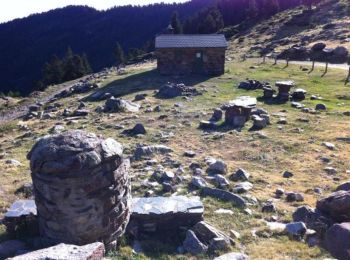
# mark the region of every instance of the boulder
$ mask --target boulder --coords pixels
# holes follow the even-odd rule
[[[350,259],[350,223],[348,222],[347,222],[339,224],[335,224],[327,231],[325,239],[325,245],[327,249],[331,254],[334,257],[340,260],[346,260]]]
[[[287,233],[291,238],[299,240],[303,238],[307,230],[305,223],[301,222],[291,222],[293,223],[288,223],[285,228],[285,229]]]
[[[138,104],[125,100],[117,98],[111,97],[105,103],[104,108],[104,112],[108,112],[112,113],[119,112],[138,112],[140,108],[140,107]]]
[[[156,154],[164,154],[171,153],[173,150],[170,148],[166,146],[162,145],[152,145],[150,146],[143,146],[137,147],[134,153],[134,157],[136,160],[140,160],[144,157],[150,157],[155,155]]]
[[[342,191],[340,190],[346,191],[350,191],[350,182],[346,182],[340,185],[336,188],[336,191]]]
[[[230,179],[233,181],[248,181],[248,180],[250,176],[250,174],[246,171],[243,169],[239,168],[235,173],[230,176]]]
[[[331,194],[327,197],[319,200],[317,202],[317,209],[326,214],[330,216],[334,221],[339,222],[350,222],[350,191],[345,191],[341,190]]]
[[[210,162],[208,167],[207,172],[211,174],[221,174],[225,175],[227,172],[227,166],[225,162],[221,160],[214,160]]]
[[[67,244],[59,244],[55,246],[35,251],[15,257],[8,260],[41,260],[52,259],[58,260],[58,259],[81,260],[100,260],[104,259],[105,251],[104,243],[99,242],[88,244],[83,246],[79,246]]]
[[[212,188],[206,187],[205,186],[202,190],[202,195],[214,197],[222,200],[232,202],[235,206],[242,207],[246,207],[246,202],[243,198],[238,195],[225,190]]]
[[[9,240],[0,243],[0,259],[7,259],[8,257],[12,257],[24,251],[28,250],[28,249],[25,243],[21,241],[17,240]]]
[[[200,241],[196,235],[192,230],[188,230],[186,234],[186,237],[183,243],[183,248],[184,248],[186,252],[193,254],[193,255],[202,254],[206,253],[208,250],[208,246],[204,244]]]

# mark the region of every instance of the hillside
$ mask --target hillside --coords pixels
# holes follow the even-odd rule
[[[235,35],[231,39],[230,53],[234,56],[245,54],[260,56],[260,51],[266,49],[270,51],[275,51],[279,52],[288,48],[295,44],[309,47],[318,42],[325,42],[329,48],[334,48],[340,45],[345,47],[350,50],[350,8],[349,3],[345,0],[334,0],[330,1],[325,1],[310,12],[306,12],[305,8],[301,7],[284,11],[277,14],[269,19],[260,21],[257,23],[247,22],[231,28],[227,28],[226,31],[240,31]]]
[[[182,20],[213,2],[212,0],[195,0],[182,4],[158,4],[147,6],[131,6],[117,7],[104,11],[99,11],[86,6],[71,6],[50,11],[45,13],[32,15],[26,18],[14,20],[0,25],[0,76],[1,80],[0,87],[0,92],[17,91],[26,94],[31,92],[36,81],[41,78],[41,71],[45,63],[49,61],[52,55],[63,56],[69,46],[77,53],[87,55],[94,71],[113,65],[115,59],[114,52],[117,40],[126,51],[132,48],[141,48],[149,41],[153,41],[155,35],[163,31],[168,26],[172,12],[177,11]]]
[[[201,77],[175,78],[159,76],[155,70],[155,63],[148,63],[128,67],[124,76],[112,70],[96,74],[90,83],[99,83],[98,89],[64,98],[60,98],[53,103],[43,104],[44,115],[40,120],[34,117],[26,121],[18,119],[2,123],[0,143],[3,158],[0,163],[3,169],[0,191],[2,196],[1,212],[5,212],[11,203],[17,199],[32,197],[31,182],[26,155],[38,138],[53,132],[72,129],[81,129],[118,140],[125,146],[126,156],[132,156],[138,145],[165,145],[174,151],[167,155],[155,155],[152,160],[133,161],[131,171],[133,196],[201,195],[198,190],[190,188],[191,179],[196,176],[191,169],[193,163],[198,163],[200,168],[206,171],[208,156],[223,160],[227,166],[227,178],[240,167],[250,174],[249,181],[252,187],[240,195],[249,202],[248,210],[237,208],[234,204],[206,196],[200,196],[205,206],[204,220],[232,237],[236,243],[227,250],[244,252],[252,259],[322,259],[330,256],[320,247],[309,247],[303,242],[292,240],[266,222],[289,223],[297,207],[305,204],[313,207],[318,199],[329,194],[340,184],[348,179],[350,146],[337,138],[345,138],[350,130],[347,116],[350,105],[348,89],[343,82],[346,71],[333,69],[324,78],[320,77],[322,69],[316,68],[313,74],[307,74],[296,64],[283,69],[283,65],[272,66],[268,64],[260,65],[253,61],[227,63],[226,73],[220,77],[209,78]],[[200,121],[209,119],[214,109],[233,99],[248,95],[259,99],[257,106],[270,114],[271,125],[259,131],[250,130],[252,124],[250,120],[241,130],[222,127],[215,131],[207,131],[199,128]],[[238,83],[248,77],[272,83],[282,79],[293,79],[297,87],[303,87],[308,93],[302,105],[311,109],[321,102],[328,108],[326,112],[309,112],[293,108],[289,102],[280,104],[269,104],[259,98],[262,94],[261,90],[248,91],[237,88]],[[111,259],[151,259],[163,257],[190,259],[190,254],[183,254],[176,251],[181,242],[171,241],[141,240],[142,254],[132,253],[132,241],[123,241],[119,252],[109,253]],[[99,107],[104,106],[105,101],[88,101],[97,93],[106,93],[138,103],[142,107],[138,113],[103,113]],[[204,92],[199,96],[164,99],[154,96],[155,91],[169,81],[182,82]],[[155,185],[154,176],[162,167],[180,177],[171,191],[165,190],[161,183]],[[291,202],[283,194],[281,198],[274,194],[277,189],[302,194],[303,200]],[[141,135],[126,135],[124,130],[133,128],[136,123],[142,123],[147,132]],[[211,188],[218,185],[203,172],[203,177]],[[262,208],[272,202],[276,210],[262,213]],[[79,116],[71,115],[80,106],[88,112]],[[225,250],[198,257],[203,260],[224,252]],[[229,191],[240,183],[230,179],[228,183]],[[326,142],[335,144],[336,150],[323,146]],[[5,241],[10,236],[3,232],[0,238]],[[193,150],[194,158],[183,155]],[[140,101],[132,101],[141,95],[146,98]],[[329,172],[331,168],[337,171],[336,177]],[[320,96],[322,100],[313,100],[312,95]],[[291,172],[293,176],[285,177],[285,171]],[[67,88],[68,83],[55,90]],[[179,234],[180,241],[185,234]],[[81,100],[86,100],[82,107]]]

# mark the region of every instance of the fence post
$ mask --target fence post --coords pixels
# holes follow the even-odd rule
[[[329,63],[327,59],[326,64],[325,70],[322,76],[320,77],[323,77],[327,74],[328,70],[328,65]]]

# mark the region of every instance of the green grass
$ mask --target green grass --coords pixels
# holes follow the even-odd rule
[[[325,77],[321,78],[322,70],[317,68],[312,74],[301,71],[298,65],[291,65],[286,69],[282,63],[276,66],[269,64],[260,65],[254,59],[246,62],[228,62],[225,75],[211,78],[193,76],[180,78],[165,77],[158,75],[153,66],[137,69],[130,69],[127,75],[120,76],[112,75],[102,82],[101,90],[132,101],[137,93],[144,93],[148,95],[145,101],[141,101],[142,109],[137,115],[118,113],[110,115],[92,113],[74,125],[66,125],[66,121],[60,119],[42,121],[34,120],[27,122],[35,137],[23,139],[21,135],[25,132],[18,130],[17,122],[12,122],[0,127],[1,132],[5,136],[0,138],[0,147],[8,153],[6,158],[16,158],[24,164],[18,168],[10,168],[2,164],[4,177],[0,182],[0,189],[5,191],[0,208],[2,212],[17,198],[13,192],[24,183],[30,181],[29,166],[25,156],[37,138],[47,134],[49,129],[57,122],[65,124],[66,129],[80,128],[116,139],[124,145],[127,155],[131,155],[136,144],[161,144],[158,135],[160,131],[172,132],[176,135],[164,143],[173,149],[172,159],[180,161],[185,169],[185,175],[191,175],[188,165],[194,161],[204,165],[204,157],[212,156],[223,159],[229,165],[229,175],[240,167],[250,172],[254,189],[248,193],[258,199],[258,205],[249,207],[254,211],[251,217],[229,203],[206,197],[201,199],[205,206],[204,220],[228,234],[232,229],[241,233],[241,239],[237,239],[232,251],[244,251],[254,259],[265,259],[260,256],[273,259],[318,259],[328,257],[327,253],[318,248],[310,248],[304,243],[289,240],[286,236],[277,236],[266,232],[266,227],[262,219],[271,217],[271,214],[261,214],[261,203],[271,198],[277,187],[282,187],[287,191],[295,191],[305,193],[305,203],[314,206],[319,195],[308,192],[316,186],[323,188],[326,195],[339,183],[323,172],[324,165],[318,159],[319,154],[332,156],[333,164],[339,171],[338,178],[347,179],[345,172],[350,166],[348,159],[350,147],[344,144],[335,143],[341,149],[334,151],[325,150],[320,144],[324,141],[335,142],[335,137],[347,134],[350,130],[349,120],[341,114],[350,108],[349,92],[350,86],[344,86],[345,71],[330,69]],[[213,132],[206,133],[198,129],[199,121],[209,119],[214,108],[240,96],[261,97],[262,90],[250,91],[238,89],[238,84],[247,78],[268,81],[273,85],[276,80],[293,79],[298,87],[308,90],[307,99],[301,103],[312,108],[319,102],[325,103],[329,110],[316,115],[304,113],[297,109],[291,107],[290,103],[272,105],[259,101],[257,106],[264,108],[270,113],[272,124],[261,131],[268,137],[261,138],[249,130],[253,122],[249,122],[239,133],[225,128],[219,130],[222,135],[218,140]],[[174,244],[164,244],[158,241],[143,241],[144,253],[140,255],[133,254],[129,241],[124,241],[118,252],[108,253],[112,259],[194,259],[189,255],[178,255]],[[168,100],[155,98],[154,92],[167,81],[182,82],[207,90],[203,95],[194,97],[192,101],[187,101],[180,97]],[[120,131],[112,127],[117,124],[122,124],[131,129],[138,122],[144,123],[148,134],[138,138],[120,135]],[[290,221],[292,212],[302,203],[290,204],[283,199],[276,201],[279,221]],[[135,163],[132,171],[134,183],[150,177],[148,173],[143,171],[144,163]],[[78,101],[86,95],[77,95],[61,100],[65,107],[76,109]],[[288,124],[281,127],[276,123],[279,117],[272,114],[286,113]],[[147,190],[140,185],[134,185],[133,196],[142,196]],[[161,113],[142,113],[148,107],[154,107],[160,104],[163,109]],[[184,150],[194,150],[198,154],[195,160],[183,157]],[[220,208],[233,210],[233,215],[219,215],[213,212]],[[296,176],[288,180],[281,177],[283,170],[291,170]],[[88,107],[92,111],[104,102],[86,102]],[[324,101],[313,101],[309,99],[313,93],[323,97]],[[174,112],[174,103],[183,103],[183,108],[175,108],[181,112],[181,116]],[[179,194],[185,194],[188,182],[184,181]],[[308,118],[311,123],[302,123],[298,119],[302,117]],[[164,161],[164,156],[155,156],[161,165]],[[169,119],[159,120],[161,114],[167,114]],[[252,230],[257,230],[259,237],[252,236]],[[296,128],[300,128],[304,131],[300,133],[292,132]],[[210,256],[201,256],[197,259],[208,259]],[[182,124],[185,120],[189,120],[191,125]],[[0,229],[0,240],[3,236],[4,230]],[[159,195],[161,187],[154,191]],[[255,69],[249,69],[253,64]],[[15,146],[16,141],[21,143]]]

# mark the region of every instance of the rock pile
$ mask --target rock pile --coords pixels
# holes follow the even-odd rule
[[[313,238],[313,244],[315,240],[320,245],[325,247],[332,255],[338,259],[343,260],[350,259],[350,246],[349,242],[350,236],[350,191],[345,184],[339,186],[335,192],[324,198],[317,201],[316,209],[306,206],[299,207],[293,214],[293,221],[299,221],[305,224],[307,228],[315,231],[310,239]]]
[[[38,215],[40,234],[49,243],[64,243],[82,245],[98,241],[103,241],[108,249],[115,247],[117,239],[123,234],[129,219],[131,198],[130,190],[129,169],[129,161],[123,158],[123,146],[112,139],[104,139],[82,131],[70,131],[59,135],[48,136],[41,139],[36,143],[28,155],[34,187],[35,199]]]
[[[240,82],[238,88],[248,90],[252,90],[263,89],[264,87],[268,87],[270,86],[268,82],[261,82],[257,80],[247,79],[246,81]]]
[[[285,59],[303,61],[310,60],[322,62],[340,63],[346,63],[348,58],[349,52],[344,46],[338,46],[335,48],[327,48],[327,44],[320,42],[315,44],[310,48],[303,46],[295,45],[288,49],[283,51],[278,55],[278,59]]]
[[[156,95],[157,97],[162,98],[167,98],[165,99],[174,98],[180,96],[195,96],[203,94],[200,91],[193,87],[187,86],[184,84],[167,83],[161,87]]]
[[[54,96],[54,98],[55,100],[68,97],[73,95],[75,94],[79,94],[88,92],[99,87],[98,86],[97,84],[92,84],[88,82],[80,82],[67,89],[62,91]]]
[[[183,243],[183,247],[185,251],[195,255],[202,254],[208,252],[213,252],[216,250],[227,250],[231,244],[234,244],[234,241],[228,236],[223,233],[212,226],[203,221],[199,222],[189,230],[187,231],[185,240]]]

